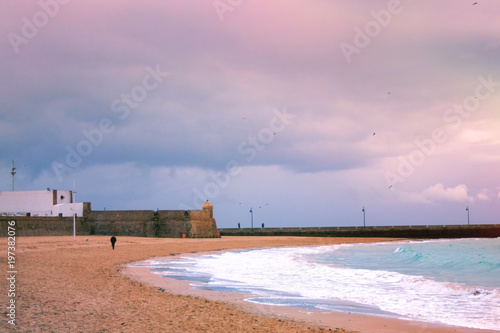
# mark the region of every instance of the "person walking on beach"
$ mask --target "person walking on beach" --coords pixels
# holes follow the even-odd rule
[[[116,241],[116,237],[113,235],[110,240],[111,241],[112,249],[114,250],[115,245]]]

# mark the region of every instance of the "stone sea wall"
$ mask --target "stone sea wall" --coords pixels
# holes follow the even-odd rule
[[[323,237],[381,237],[431,239],[438,238],[455,238],[486,237],[500,237],[500,225],[439,225],[399,226],[356,227],[314,227],[292,228],[219,228],[220,236],[300,236]]]
[[[83,217],[76,217],[76,235],[109,235],[126,236],[179,238],[183,236],[189,238],[210,238],[219,237],[216,223],[209,210],[192,210],[188,211],[180,210],[119,210],[93,211],[88,208]],[[0,237],[6,237],[8,233],[8,221],[16,221],[16,236],[20,237],[29,236],[68,236],[73,234],[73,217],[38,217],[16,216],[0,216]]]

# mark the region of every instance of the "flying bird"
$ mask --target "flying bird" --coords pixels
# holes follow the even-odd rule
[[[393,185],[391,185],[390,184],[389,189],[393,187]]]
[[[479,4],[478,3],[478,2],[474,2],[473,5]]]

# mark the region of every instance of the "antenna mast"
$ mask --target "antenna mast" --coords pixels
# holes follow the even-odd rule
[[[16,171],[16,169],[14,165],[14,160],[12,160],[12,168],[11,172],[12,178],[12,191],[14,191],[14,176],[16,173],[15,169]]]

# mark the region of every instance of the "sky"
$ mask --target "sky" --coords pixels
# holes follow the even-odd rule
[[[494,1],[443,1],[225,0],[142,1],[8,0],[0,2],[0,191],[12,191],[11,166],[16,161],[15,190],[70,189],[76,184],[76,202],[91,202],[93,210],[164,209],[199,209],[205,200],[212,201],[218,228],[250,227],[252,214],[255,227],[363,226],[363,206],[366,226],[467,224],[468,212],[471,224],[499,224],[500,193],[500,5]]]

